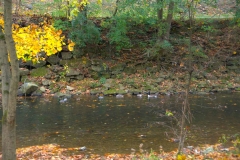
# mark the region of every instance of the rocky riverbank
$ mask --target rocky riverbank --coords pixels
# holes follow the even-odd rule
[[[106,37],[107,29],[102,28],[101,36],[102,40],[98,44],[90,45],[80,49],[76,47],[71,53],[65,45],[58,54],[47,57],[45,53],[40,54],[45,59],[36,63],[28,62],[20,62],[21,74],[20,85],[25,84],[19,88],[19,95],[44,95],[64,93],[69,95],[76,94],[100,94],[107,95],[125,94],[132,95],[140,93],[146,93],[173,94],[185,92],[188,81],[189,71],[193,71],[191,79],[190,92],[194,94],[206,94],[225,91],[234,92],[240,91],[240,72],[239,37],[240,29],[231,25],[229,20],[223,20],[214,20],[210,23],[204,23],[200,20],[196,22],[192,38],[192,43],[191,52],[189,49],[188,22],[183,23],[175,22],[172,23],[171,39],[158,49],[154,50],[154,45],[156,41],[156,29],[148,26],[132,26],[128,34],[132,44],[131,48],[116,50],[116,46],[112,45]],[[209,25],[214,29],[209,33],[203,28]],[[26,90],[28,87],[32,89],[28,93]],[[96,25],[101,23],[102,19]]]
[[[66,93],[67,94],[102,94],[107,96],[109,95],[124,94],[135,95],[139,93],[146,93],[173,94],[185,92],[186,86],[188,79],[188,72],[183,70],[179,70],[173,64],[171,69],[164,69],[157,65],[157,63],[153,61],[146,61],[143,63],[133,63],[132,61],[126,62],[119,59],[107,59],[95,58],[91,59],[86,57],[78,58],[73,58],[73,54],[70,52],[64,52],[59,57],[55,55],[48,58],[47,63],[40,62],[37,64],[22,64],[21,73],[21,81],[22,85],[19,91],[19,95],[40,95]],[[210,71],[205,70],[203,71],[194,71],[192,76],[191,83],[190,92],[196,94],[206,94],[225,91],[234,92],[240,91],[240,56],[236,56],[230,59],[229,59],[225,66],[220,65],[212,66]],[[29,91],[26,88],[26,83],[34,88]],[[33,69],[26,69],[28,68],[35,68]]]

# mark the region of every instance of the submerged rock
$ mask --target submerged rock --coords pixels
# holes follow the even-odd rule
[[[60,98],[64,98],[62,97],[67,98],[71,98],[72,95],[70,94],[58,92],[54,94],[54,97]]]

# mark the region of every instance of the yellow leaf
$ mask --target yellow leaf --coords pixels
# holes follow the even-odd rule
[[[186,159],[186,155],[182,154],[183,155],[177,155],[177,160],[185,160]]]
[[[97,2],[99,5],[102,4],[102,0],[97,0]]]
[[[75,43],[71,41],[68,45],[68,49],[69,51],[73,51]]]

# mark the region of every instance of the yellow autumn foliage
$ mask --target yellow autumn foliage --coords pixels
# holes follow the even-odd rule
[[[46,53],[47,57],[61,51],[62,50],[62,46],[65,45],[64,41],[65,37],[62,35],[62,31],[60,30],[56,30],[53,26],[48,24],[43,24],[45,25],[41,26],[34,24],[29,24],[31,25],[25,27],[21,27],[17,24],[13,24],[12,28],[13,38],[15,42],[15,45],[18,58],[26,61],[28,60],[37,61],[42,58],[38,56],[40,52],[42,52]],[[75,44],[71,41],[69,40],[68,42],[69,46],[68,47],[70,51],[72,51]],[[1,17],[0,18],[0,24],[3,28],[4,23]]]

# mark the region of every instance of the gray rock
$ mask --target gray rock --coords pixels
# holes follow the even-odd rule
[[[20,76],[24,76],[30,74],[30,71],[28,69],[24,68],[20,68]]]
[[[98,65],[92,65],[91,68],[93,71],[100,72],[104,71],[104,68],[102,66]]]
[[[61,52],[62,59],[65,60],[73,58],[72,57],[72,53],[70,52]]]
[[[53,74],[51,73],[47,73],[44,77],[47,79],[52,79]],[[55,74],[54,73],[54,75],[55,75]]]
[[[42,83],[42,85],[47,86],[51,84],[53,82],[50,80],[43,80]]]
[[[74,88],[70,86],[66,86],[66,89],[70,91],[73,91],[74,89]]]
[[[124,91],[123,90],[126,88],[122,85],[124,84],[119,84],[118,87],[121,91],[122,89],[123,92],[119,93],[121,92],[119,92],[117,93],[124,94],[122,93],[125,92],[123,93],[127,93]]]
[[[105,83],[102,85],[107,88],[111,88],[114,84],[114,80],[112,79],[106,79]]]
[[[81,74],[80,70],[72,68],[69,68],[68,71],[69,72],[65,75],[68,76],[77,76]]]
[[[38,68],[42,67],[46,65],[46,61],[39,60],[38,62],[32,64],[33,67]]]
[[[46,90],[47,89],[43,86],[42,86],[38,89],[42,92],[45,92]]]
[[[112,86],[112,84],[110,83],[106,83],[102,85],[106,88],[111,88]]]
[[[78,80],[83,80],[84,79],[84,75],[81,75],[81,74],[74,77]]]
[[[212,147],[213,146],[209,147],[202,151],[203,154],[207,154],[213,152],[214,152],[214,148]]]
[[[59,63],[60,62],[60,58],[59,57],[55,55],[52,55],[48,57],[46,61],[50,63],[51,65],[55,65]]]
[[[96,95],[101,93],[102,91],[94,89],[93,88],[90,92],[91,95]]]
[[[56,73],[60,72],[64,70],[64,68],[57,65],[53,65],[49,68],[52,72]]]
[[[42,92],[43,94],[42,89],[41,91],[39,87],[38,89],[31,94],[31,96],[42,96]]]
[[[19,94],[25,95],[29,96],[30,95],[38,89],[38,85],[33,82],[26,82],[28,83],[24,83],[20,88],[18,91]]]
[[[65,97],[66,98],[71,98],[72,95],[70,94],[58,92],[54,94],[54,97],[61,98]]]

